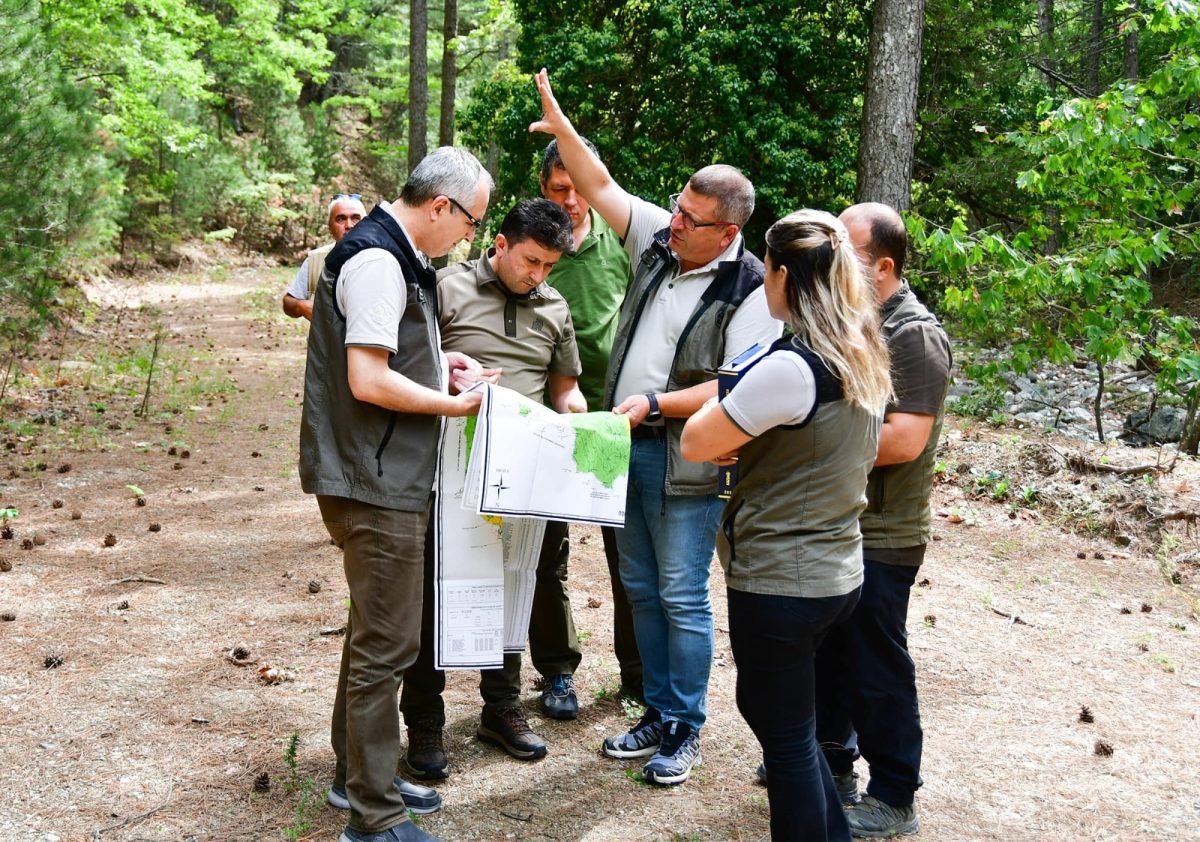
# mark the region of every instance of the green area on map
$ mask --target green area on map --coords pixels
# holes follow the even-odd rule
[[[609,412],[563,415],[575,432],[573,454],[574,465],[579,472],[592,474],[606,487],[611,489],[616,479],[628,473],[630,432],[627,418]]]

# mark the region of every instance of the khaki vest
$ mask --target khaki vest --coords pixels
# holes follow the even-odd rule
[[[307,258],[308,282],[308,299],[313,300],[324,266],[327,256],[336,244],[331,243],[310,251]]]

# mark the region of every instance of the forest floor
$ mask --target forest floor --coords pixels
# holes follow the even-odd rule
[[[0,664],[0,840],[333,840],[346,819],[322,800],[334,770],[328,728],[342,638],[326,632],[344,623],[346,590],[339,559],[295,470],[307,323],[285,320],[276,303],[291,272],[248,260],[213,263],[202,257],[186,272],[99,282],[88,287],[90,303],[10,373],[0,425],[0,505],[20,510],[0,544]],[[925,739],[920,839],[1200,838],[1200,598],[1200,551],[1187,514],[1200,511],[1200,468],[1154,450],[1096,446],[952,417],[944,434],[935,499],[935,539],[912,596],[909,630],[920,686]],[[626,711],[616,702],[609,588],[597,530],[574,527],[570,583],[585,658],[577,676],[582,714],[568,723],[541,719],[529,669],[525,676],[527,713],[551,749],[543,761],[522,764],[475,739],[479,708],[475,674],[452,673],[447,692],[451,778],[439,786],[446,806],[421,824],[448,840],[764,839],[769,835],[765,791],[753,780],[759,747],[737,712],[721,570],[714,562],[712,584],[717,633],[702,765],[684,786],[658,790],[639,781],[639,765],[602,758],[600,739],[629,727]],[[269,685],[259,675],[268,666],[292,679]]]

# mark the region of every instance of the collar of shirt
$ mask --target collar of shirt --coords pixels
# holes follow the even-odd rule
[[[885,321],[895,310],[909,293],[910,289],[907,281],[901,280],[899,288],[880,306],[881,320]]]
[[[736,260],[743,241],[740,231],[725,250],[715,258],[706,264],[686,272],[681,272],[675,280],[686,279],[708,273],[714,273],[722,262]],[[676,260],[678,266],[678,254],[672,253]]]
[[[477,286],[481,288],[488,284],[495,284],[500,291],[507,297],[519,301],[542,297],[544,282],[525,294],[518,294],[512,293],[495,272],[490,262],[495,253],[496,248],[492,247],[476,261],[475,274]]]
[[[396,213],[392,205],[387,201],[380,201],[379,206],[393,218],[405,236],[417,257],[421,262],[424,268],[430,268],[430,263],[427,257],[421,250],[417,248],[415,243]]]

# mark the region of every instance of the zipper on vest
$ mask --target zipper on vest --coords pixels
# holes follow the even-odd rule
[[[382,455],[393,434],[397,419],[397,412],[392,412],[390,416],[388,424],[375,456],[377,464],[377,476],[382,478],[383,474],[382,461]]]

